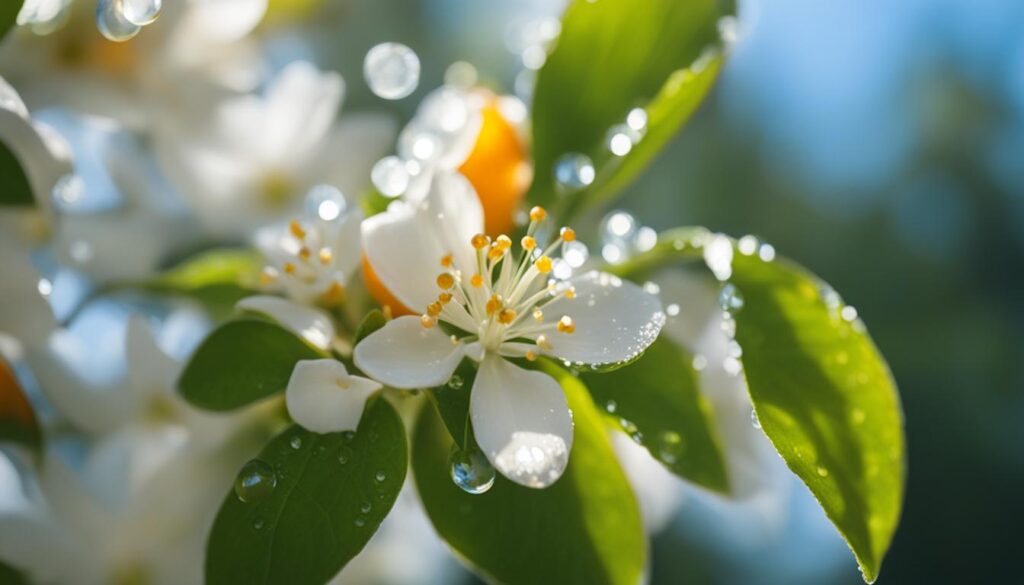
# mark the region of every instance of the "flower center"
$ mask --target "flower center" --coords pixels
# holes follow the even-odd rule
[[[420,320],[423,327],[430,328],[443,321],[467,333],[462,342],[478,341],[486,351],[498,351],[503,343],[521,341],[543,350],[550,348],[549,336],[559,334],[574,334],[576,326],[571,317],[562,314],[552,321],[542,308],[557,298],[575,298],[574,287],[548,279],[554,265],[551,255],[561,243],[575,241],[575,232],[567,226],[561,229],[557,238],[542,251],[535,237],[538,227],[547,215],[543,208],[535,207],[530,212],[531,221],[527,233],[521,240],[519,254],[512,253],[513,241],[505,234],[492,239],[483,234],[474,235],[469,242],[475,252],[475,261],[473,266],[459,266],[450,252],[439,260],[443,270],[435,280],[441,291],[436,300],[428,305]],[[537,353],[531,348],[523,354],[529,359],[536,359]],[[456,335],[452,341],[460,341]]]
[[[289,239],[282,242],[281,250],[288,259],[278,265],[265,267],[261,275],[261,284],[268,286],[280,283],[285,285],[285,289],[306,289],[317,295],[323,304],[333,305],[343,301],[345,294],[343,275],[339,269],[333,252],[330,246],[326,245],[326,236],[316,224],[305,224],[296,219],[290,222],[288,229]]]

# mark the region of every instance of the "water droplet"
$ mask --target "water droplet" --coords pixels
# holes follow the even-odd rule
[[[630,213],[620,210],[616,210],[611,212],[604,217],[601,223],[601,232],[603,237],[610,239],[628,240],[634,236],[637,228],[637,221]]]
[[[378,470],[375,474],[375,479],[378,483],[382,483],[383,482],[387,479],[387,475],[386,471],[382,470]]]
[[[296,435],[290,439],[289,443],[292,449],[297,450],[301,449],[303,444],[302,440],[300,436]]]
[[[621,427],[627,434],[632,435],[638,432],[636,425],[631,421],[624,418],[620,418],[619,422]]]
[[[666,312],[668,316],[675,316],[679,315],[680,311],[680,306],[675,303],[671,303],[666,308]]]
[[[752,426],[756,429],[761,429],[762,427],[761,423],[755,410],[751,409],[751,422]]]
[[[731,339],[735,337],[736,331],[736,322],[732,315],[728,313],[723,313],[723,319],[721,323],[721,329],[725,335]]]
[[[586,245],[578,240],[564,242],[562,246],[562,257],[566,263],[571,268],[580,268],[585,264],[589,257],[589,251]]]
[[[463,450],[454,445],[448,459],[450,476],[455,485],[467,493],[476,495],[484,493],[493,486],[496,475],[494,469],[484,455],[478,450]]]
[[[610,152],[616,156],[624,156],[630,152],[633,146],[640,138],[637,132],[625,124],[619,124],[612,127],[609,131],[607,137],[607,146]]]
[[[652,249],[656,246],[658,239],[657,233],[652,227],[644,226],[638,229],[632,243],[634,248],[638,252],[646,252]]]
[[[617,408],[617,402],[614,400],[608,400],[605,405],[605,409],[608,413],[612,414],[616,412]]]
[[[685,442],[682,436],[678,433],[674,431],[664,431],[660,434],[658,443],[659,449],[658,456],[664,462],[670,464],[674,464],[682,454],[685,448]]]
[[[161,12],[162,4],[162,0],[119,0],[120,7],[123,17],[130,23],[140,26],[144,26],[150,24],[156,20]]]
[[[64,204],[71,205],[81,200],[85,190],[85,185],[83,180],[80,176],[73,174],[66,174],[59,179],[55,184],[52,191],[52,195],[55,200]]]
[[[692,364],[695,371],[700,371],[707,367],[708,363],[706,357],[702,355],[698,354],[693,357]]]
[[[458,374],[454,374],[448,379],[447,385],[449,388],[457,390],[463,388],[464,381],[462,377]]]
[[[364,527],[366,524],[366,520],[363,516],[358,516],[354,522],[355,526],[360,527]]]
[[[827,477],[829,474],[828,470],[825,467],[821,466],[817,466],[817,470],[816,468],[817,474],[821,477]]]
[[[253,459],[245,464],[236,477],[234,488],[235,494],[244,503],[255,503],[269,495],[276,486],[277,478],[272,467],[267,463],[258,459]]]
[[[372,183],[380,193],[387,197],[397,197],[403,194],[408,187],[410,180],[409,174],[404,163],[397,156],[389,156],[379,160],[372,169],[371,174]]]
[[[703,255],[705,262],[716,278],[720,281],[726,281],[731,277],[732,273],[733,248],[731,242],[728,237],[721,234],[716,234],[711,239],[704,247]]]
[[[350,442],[354,439],[355,435],[355,431],[347,430],[342,433],[342,437],[345,442]]]
[[[342,465],[345,465],[352,457],[352,451],[349,447],[342,446],[339,450],[337,457],[338,462]]]
[[[369,513],[372,509],[372,504],[369,502],[364,502],[360,507],[360,511],[364,514]]]
[[[757,250],[759,243],[758,239],[752,235],[745,235],[739,239],[737,247],[741,254],[746,256],[750,256],[757,252]]]
[[[406,97],[415,91],[419,81],[420,71],[420,61],[415,52],[405,45],[397,43],[383,43],[375,46],[367,53],[364,62],[364,76],[372,92],[383,99],[396,100]]]
[[[719,304],[722,310],[734,313],[743,308],[744,304],[744,299],[742,294],[734,284],[730,283],[725,283],[722,287],[719,294],[718,299]]]
[[[847,305],[842,308],[840,314],[844,321],[851,322],[857,319],[858,313],[857,309],[851,305]]]
[[[37,283],[37,290],[42,297],[48,297],[53,291],[53,285],[50,280],[45,278],[41,278]]]
[[[643,441],[643,435],[639,430],[630,434],[631,439],[637,444],[641,445]]]
[[[311,217],[316,217],[327,222],[331,222],[342,216],[347,207],[347,202],[340,190],[330,184],[319,184],[309,190],[304,203],[307,214]]]
[[[96,11],[95,15],[97,28],[103,36],[112,41],[121,42],[129,40],[138,34],[141,29],[139,25],[133,23],[126,19],[121,9],[121,0],[99,0],[96,6]]]
[[[555,183],[566,192],[572,192],[588,186],[594,181],[596,174],[595,168],[590,158],[580,153],[568,153],[561,156],[556,162],[554,168]]]
[[[464,61],[456,61],[447,68],[444,75],[444,81],[445,85],[463,89],[467,89],[472,87],[477,83],[478,77],[478,73],[475,67],[471,63]]]
[[[771,244],[762,244],[758,250],[758,254],[761,260],[766,262],[770,262],[774,260],[776,254],[775,249]]]
[[[613,243],[607,243],[603,245],[601,252],[604,259],[611,264],[618,264],[628,259],[628,254],[624,247],[619,244]]]
[[[642,108],[634,108],[627,113],[626,123],[630,128],[639,133],[642,133],[646,131],[648,120],[647,112]]]

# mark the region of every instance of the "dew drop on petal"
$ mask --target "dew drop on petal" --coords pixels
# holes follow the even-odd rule
[[[406,97],[415,91],[419,81],[420,71],[420,61],[415,52],[403,44],[390,42],[376,45],[367,54],[364,61],[364,75],[367,83],[374,94],[384,99],[395,100]]]
[[[718,299],[721,310],[735,313],[744,307],[744,299],[742,294],[734,284],[730,283],[726,283],[721,287]]]
[[[640,133],[644,132],[647,128],[648,118],[647,112],[642,108],[634,108],[627,114],[626,121],[627,126],[633,130]]]
[[[590,158],[580,153],[568,153],[561,156],[554,165],[554,177],[557,185],[566,193],[576,191],[592,184],[596,175],[595,168]]]
[[[408,187],[410,179],[406,166],[397,156],[388,156],[378,161],[374,166],[371,172],[371,179],[374,185],[380,193],[388,197],[397,197],[403,194]]]
[[[121,13],[126,21],[139,26],[144,26],[152,23],[157,19],[160,14],[162,6],[162,0],[120,0]]]
[[[272,467],[267,463],[258,459],[253,459],[246,463],[240,471],[235,480],[234,489],[236,495],[243,503],[255,503],[268,496],[276,486],[277,478]]]
[[[761,423],[757,415],[756,411],[752,409],[751,412],[751,423],[754,429],[761,429],[762,427]]]
[[[126,19],[121,9],[121,0],[98,0],[95,16],[97,28],[104,37],[112,41],[121,42],[129,40],[138,34],[141,29],[139,25],[133,23]]]
[[[493,486],[496,476],[495,469],[479,450],[471,450],[461,449],[457,446],[453,446],[448,462],[450,475],[456,486],[468,493],[475,495],[485,493]]]
[[[678,316],[680,312],[680,306],[675,303],[671,303],[666,308],[666,312],[668,316]]]

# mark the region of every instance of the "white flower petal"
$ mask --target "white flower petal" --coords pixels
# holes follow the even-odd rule
[[[286,328],[298,335],[314,346],[324,350],[329,349],[335,337],[335,332],[333,324],[328,316],[321,311],[292,302],[278,297],[258,295],[244,298],[235,305],[237,309],[252,311],[260,313],[270,317]]]
[[[159,394],[173,395],[174,381],[179,369],[178,363],[160,348],[150,326],[143,317],[134,314],[128,321],[125,342],[126,357],[128,365],[128,381],[130,390],[141,396]]]
[[[221,43],[229,43],[237,40],[248,34],[260,23],[267,9],[268,0],[192,0],[188,4],[183,23],[178,25],[183,29],[199,35],[201,39]]]
[[[382,387],[380,383],[358,376],[350,376],[342,363],[332,359],[299,361],[293,370],[285,394],[288,411],[296,423],[313,432],[324,433],[354,430],[358,427],[367,398]]]
[[[382,283],[408,308],[421,311],[438,296],[436,277],[442,270],[440,259],[447,254],[452,253],[459,266],[475,266],[474,251],[469,242],[472,236],[483,231],[483,214],[482,207],[472,187],[462,175],[457,173],[441,173],[433,176],[430,190],[423,202],[415,205],[396,203],[386,212],[369,218],[363,222],[363,248],[370,263]]]
[[[355,364],[369,376],[391,387],[406,389],[426,388],[438,386],[447,382],[463,358],[465,348],[460,344],[455,344],[437,327],[423,328],[418,317],[408,316],[395,319],[361,341],[355,348],[353,356]]]
[[[358,112],[343,114],[326,135],[318,151],[312,154],[313,160],[311,174],[335,186],[352,201],[370,185],[371,170],[376,162],[392,150],[397,125],[391,116]]]
[[[471,418],[476,439],[484,453],[497,470],[512,481],[528,487],[541,488],[549,486],[559,479],[567,466],[573,439],[573,425],[567,402],[561,387],[554,379],[543,373],[523,369],[497,356],[490,355],[481,363],[471,394]]]
[[[51,191],[59,179],[72,171],[66,144],[53,138],[53,133],[43,134],[28,116],[23,103],[2,77],[0,77],[0,140],[18,159],[39,205],[49,207]]]
[[[292,161],[303,161],[310,157],[327,134],[335,120],[344,90],[344,84],[341,76],[333,72],[322,72],[309,62],[297,61],[286,66],[271,83],[266,92],[266,117],[267,133],[261,139],[269,162],[279,163],[283,160]]]
[[[568,361],[596,365],[616,363],[632,359],[655,341],[665,321],[660,300],[633,283],[608,274],[593,271],[570,280],[576,292],[575,298],[560,297],[542,308],[547,319],[558,319],[565,315],[572,317],[576,330],[573,334],[554,333],[548,336],[552,348],[548,353]]]

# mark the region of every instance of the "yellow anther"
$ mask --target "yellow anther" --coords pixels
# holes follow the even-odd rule
[[[297,219],[293,219],[289,225],[289,230],[292,235],[300,240],[305,238],[306,234],[300,223]]]
[[[525,356],[528,361],[534,361],[537,359],[537,355],[534,351],[530,350],[526,352]]]
[[[565,297],[568,299],[574,299],[576,296],[576,292],[574,288],[572,287],[568,287],[564,292]]]
[[[338,303],[344,299],[345,295],[345,289],[339,282],[335,281],[322,296],[322,300],[328,305]]]
[[[536,340],[536,344],[541,350],[549,351],[553,348],[545,335],[539,335]]]
[[[436,320],[432,317],[426,314],[421,316],[420,322],[422,327],[427,329],[432,328],[436,324]]]
[[[576,233],[572,228],[568,227],[561,227],[560,234],[563,240],[567,242],[574,241],[576,240]]]
[[[503,250],[507,250],[511,248],[512,242],[510,238],[506,235],[502,234],[497,237],[495,241],[495,246]]]
[[[530,217],[531,221],[535,222],[539,222],[546,218],[547,213],[544,208],[539,206],[534,206],[530,211]]]
[[[549,273],[552,269],[552,261],[550,257],[546,256],[542,256],[535,261],[535,265],[539,272],[543,274]]]
[[[283,265],[283,268],[284,272],[290,275],[294,274],[296,270],[296,266],[292,263],[288,262]]]
[[[515,320],[517,315],[515,311],[507,308],[501,310],[498,316],[499,322],[506,325],[511,324]]]
[[[451,293],[443,292],[438,297],[438,301],[442,304],[446,304],[451,301],[453,297]]]
[[[478,274],[474,274],[471,278],[470,283],[473,287],[478,288],[483,285],[483,279],[482,275]]]
[[[521,245],[524,250],[531,251],[536,248],[537,244],[536,240],[531,236],[524,236],[521,241]]]
[[[487,302],[485,307],[488,315],[492,314],[502,309],[502,303],[500,299],[497,295],[492,295],[490,299]]]
[[[442,273],[437,276],[436,282],[439,287],[446,290],[450,289],[454,286],[455,282],[454,276],[449,273]]]
[[[504,256],[505,253],[505,249],[498,246],[499,245],[493,245],[488,251],[488,257],[492,260],[496,260]]]
[[[303,246],[299,251],[298,256],[304,261],[308,261],[311,255],[311,251],[307,247]]]
[[[543,322],[544,318],[542,310],[538,309],[535,309],[533,313],[533,318],[538,322]]]
[[[440,302],[433,302],[427,306],[427,314],[431,317],[437,317],[442,311],[443,307]]]
[[[333,254],[329,248],[321,248],[318,254],[320,262],[326,265],[331,263],[333,259]]]
[[[562,333],[571,334],[575,332],[575,324],[572,318],[568,316],[563,316],[558,322],[556,327],[558,331]]]
[[[452,265],[452,254],[447,254],[443,256],[440,262],[443,267],[450,268]]]
[[[488,237],[483,234],[475,234],[471,239],[471,243],[474,248],[478,250],[485,248],[489,243]]]

